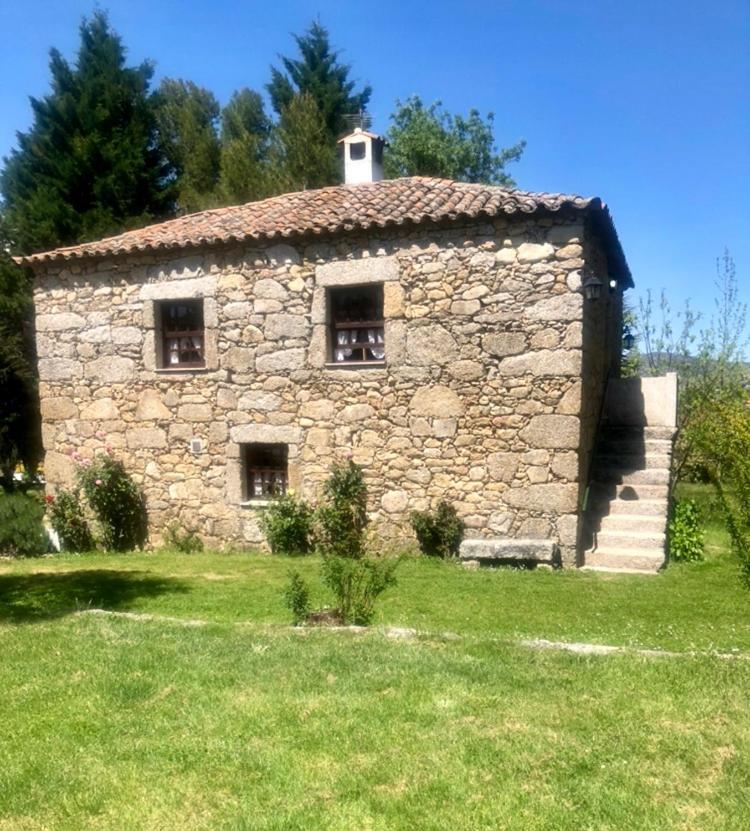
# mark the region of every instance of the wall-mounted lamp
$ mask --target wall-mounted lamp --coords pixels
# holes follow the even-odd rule
[[[617,290],[618,284],[616,279],[610,279],[609,281],[609,285],[610,293],[614,293]]]
[[[601,295],[601,291],[603,284],[601,280],[594,276],[593,276],[586,279],[586,280],[583,284],[584,295],[587,300],[597,300]]]
[[[629,352],[635,345],[636,337],[629,329],[625,329],[623,336],[623,346],[624,350]]]

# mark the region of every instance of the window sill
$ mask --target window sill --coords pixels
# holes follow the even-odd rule
[[[196,366],[192,367],[188,366],[181,366],[177,367],[156,367],[153,371],[160,374],[187,374],[204,373],[213,371],[213,368],[205,366]]]
[[[386,360],[380,361],[357,361],[325,362],[325,369],[336,369],[340,368],[345,369],[350,369],[384,368],[386,365]]]
[[[266,508],[270,506],[274,503],[274,499],[253,499],[240,502],[239,505],[242,508]]]

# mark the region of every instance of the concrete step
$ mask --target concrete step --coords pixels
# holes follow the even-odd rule
[[[595,551],[586,552],[584,560],[585,567],[602,567],[610,569],[620,569],[641,570],[655,572],[664,565],[665,557],[663,553],[655,553],[649,550],[611,548],[599,546]]]
[[[603,424],[600,434],[603,437],[608,439],[612,438],[621,439],[642,438],[647,440],[654,439],[666,440],[671,441],[674,437],[676,430],[674,427],[655,426],[648,426],[640,427],[609,424]]]
[[[632,454],[607,454],[601,453],[597,455],[596,468],[629,471],[658,468],[669,469],[671,464],[671,458],[669,454],[655,453],[648,453],[644,455]]]
[[[638,505],[644,504],[643,513],[652,514],[658,509],[648,504],[653,502],[664,503],[665,513],[669,495],[668,485],[626,485],[614,483],[592,483],[589,490],[588,504],[590,509],[606,513],[606,505],[616,506],[615,510],[627,513],[639,511]]]
[[[612,438],[605,436],[600,438],[598,445],[598,452],[608,455],[615,454],[637,454],[641,455],[650,453],[669,454],[672,448],[672,441],[663,439],[645,439],[641,437],[623,438]]]
[[[658,570],[651,568],[646,569],[642,568],[631,568],[615,566],[595,565],[583,565],[579,570],[586,571],[617,574],[628,574],[653,576],[658,574]]]
[[[666,513],[659,515],[617,514],[610,514],[602,516],[600,524],[600,534],[606,532],[654,532],[662,534],[666,531]]]
[[[654,468],[624,472],[619,470],[602,467],[597,464],[594,471],[593,478],[597,483],[612,483],[630,485],[668,485],[670,478],[670,471],[665,468]]]
[[[647,549],[663,553],[666,541],[666,534],[662,531],[636,530],[602,530],[596,536],[597,547],[610,547],[620,549]]]
[[[618,499],[613,499],[607,502],[610,516],[626,516],[657,517],[666,520],[668,504],[666,499],[638,499],[634,500]]]

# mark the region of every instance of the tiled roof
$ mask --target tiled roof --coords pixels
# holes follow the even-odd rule
[[[597,215],[607,245],[619,266],[620,276],[630,280],[629,272],[607,208],[599,199],[560,194],[538,193],[424,177],[411,177],[365,184],[337,186],[286,194],[243,205],[198,212],[96,241],[34,254],[17,260],[25,264],[36,265],[58,261],[200,247],[246,241],[283,239],[305,235],[326,235],[349,231],[385,228],[401,225],[552,211],[568,208]]]

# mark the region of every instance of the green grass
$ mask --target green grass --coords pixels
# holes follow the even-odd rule
[[[719,524],[709,524],[707,561],[669,568],[657,577],[618,577],[575,572],[465,571],[450,563],[407,558],[398,569],[399,584],[384,597],[373,632],[291,630],[280,596],[290,565],[313,577],[319,567],[315,559],[285,560],[263,556],[150,554],[70,556],[0,563],[0,690],[0,831],[90,829],[221,829],[234,830],[354,829],[597,829],[746,829],[750,806],[750,660],[727,660],[708,654],[656,659],[633,654],[594,657],[527,649],[516,642],[520,637],[658,647],[679,651],[750,651],[750,592],[742,586]],[[207,626],[189,627],[171,621],[74,614],[88,607],[209,621]],[[377,625],[417,627],[423,633],[416,638],[390,639]],[[695,490],[706,516],[711,516],[703,489]]]

